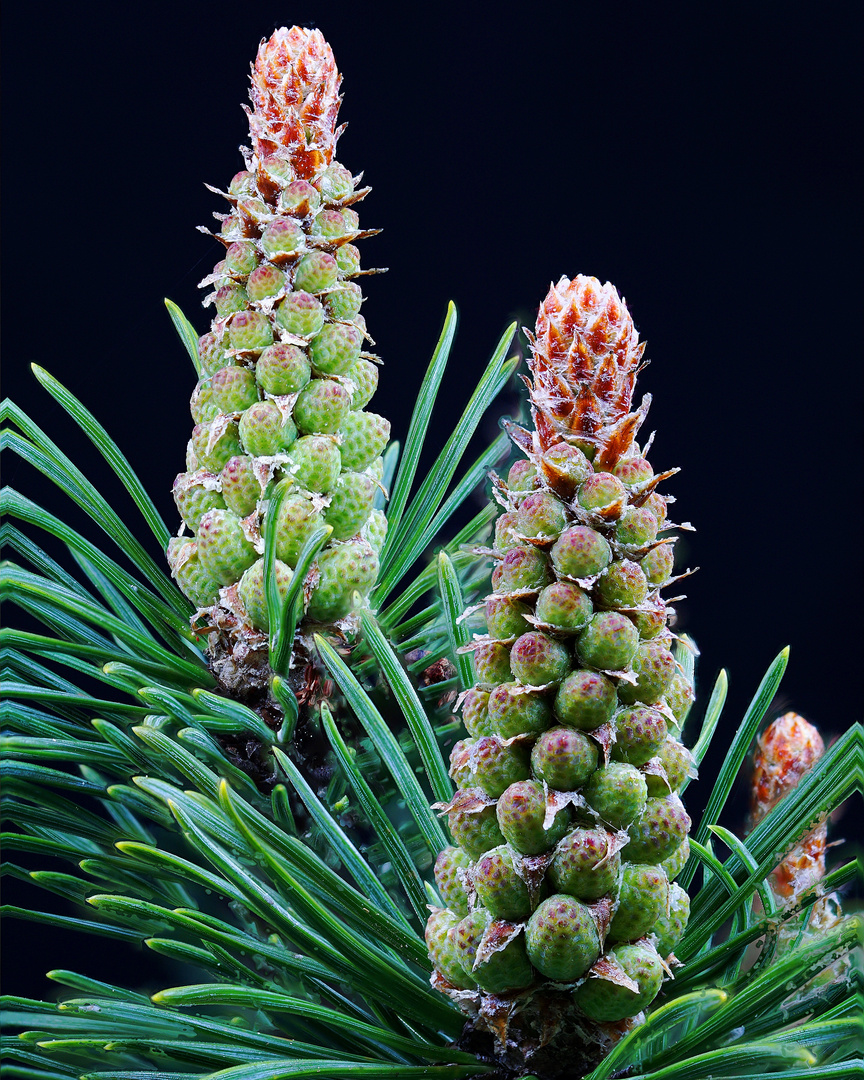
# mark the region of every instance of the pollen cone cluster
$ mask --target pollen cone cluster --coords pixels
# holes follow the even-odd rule
[[[463,696],[462,715],[468,735],[451,752],[451,774],[460,788],[446,810],[453,843],[437,860],[435,878],[444,907],[433,910],[426,931],[435,984],[497,1038],[503,1054],[516,1047],[530,1064],[545,1045],[562,1061],[563,1043],[587,1058],[620,1035],[657,995],[689,915],[688,895],[673,881],[687,859],[690,822],[677,791],[694,772],[692,758],[678,738],[693,692],[673,658],[668,608],[660,593],[672,578],[674,537],[659,483],[673,473],[656,474],[634,439],[647,408],[629,409],[642,348],[626,307],[613,287],[582,276],[555,284],[541,307],[532,344],[530,391],[535,430],[510,429],[525,455],[496,486],[504,511],[496,521],[492,594],[484,601],[488,633],[473,643],[476,685]]]
[[[286,591],[305,541],[322,524],[333,530],[305,583],[306,617],[314,622],[335,623],[351,613],[355,591],[365,595],[374,584],[386,523],[373,504],[382,476],[382,453],[389,436],[389,421],[366,409],[379,381],[376,358],[365,351],[369,339],[362,314],[361,267],[355,240],[364,237],[354,206],[368,192],[335,158],[340,77],[330,48],[319,31],[282,28],[261,46],[252,71],[252,109],[248,111],[253,150],[244,150],[246,168],[235,175],[225,193],[231,212],[217,215],[225,254],[202,284],[215,311],[209,332],[199,338],[200,378],[190,401],[194,426],[185,470],[175,480],[174,497],[184,524],[168,553],[174,575],[186,596],[246,650],[268,632],[263,573],[266,496],[282,480],[288,489],[276,522],[276,578],[280,591]]]

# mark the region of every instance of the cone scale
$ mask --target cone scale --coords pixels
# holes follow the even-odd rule
[[[453,748],[450,771],[460,788],[445,811],[455,844],[440,854],[434,875],[444,907],[434,911],[427,930],[434,984],[462,1007],[474,1029],[493,1033],[498,1060],[515,1069],[588,1071],[635,1022],[659,991],[686,925],[689,900],[674,880],[686,860],[690,820],[676,791],[696,771],[679,735],[694,694],[672,655],[671,610],[660,595],[672,577],[672,528],[659,484],[677,470],[656,474],[635,440],[650,400],[630,409],[643,349],[627,308],[613,287],[582,276],[553,285],[539,311],[529,359],[532,431],[509,424],[510,434],[524,454],[495,492],[504,509],[495,526],[493,592],[484,603],[488,632],[472,644],[476,684],[463,695],[462,713],[468,736]]]
[[[248,695],[250,688],[266,689],[270,674],[267,661],[268,625],[262,558],[269,497],[279,483],[285,492],[275,527],[275,575],[280,594],[288,588],[305,541],[316,529],[327,525],[333,531],[304,582],[305,622],[343,627],[352,615],[355,593],[365,596],[374,584],[386,523],[373,504],[382,479],[382,453],[389,436],[389,421],[365,408],[377,387],[378,371],[362,314],[362,271],[356,241],[371,233],[360,229],[355,206],[369,190],[335,159],[340,80],[331,49],[319,31],[295,27],[276,31],[260,48],[252,69],[249,120],[252,148],[243,150],[247,168],[235,175],[225,193],[230,212],[216,215],[224,256],[201,284],[209,291],[204,303],[215,311],[210,330],[199,339],[200,378],[190,401],[194,426],[185,469],[175,480],[174,496],[183,523],[167,554],[179,587],[198,609],[199,625],[210,625],[210,663],[226,690]]]

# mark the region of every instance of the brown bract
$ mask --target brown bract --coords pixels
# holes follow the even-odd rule
[[[535,424],[542,452],[563,440],[596,448],[595,464],[610,467],[629,449],[651,399],[647,397],[636,413],[629,413],[635,381],[644,349],[626,305],[610,282],[602,286],[596,278],[580,275],[569,281],[565,276],[552,285],[539,310],[534,336],[530,336],[532,357],[529,363],[533,377],[531,396]]]
[[[251,98],[254,110],[247,110],[255,154],[260,161],[273,154],[290,162],[298,178],[307,179],[332,161],[339,132],[335,122],[341,101],[339,91],[341,80],[331,48],[320,31],[295,26],[277,30],[270,39],[261,43],[251,76]]]

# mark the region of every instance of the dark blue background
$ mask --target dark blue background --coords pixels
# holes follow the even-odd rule
[[[404,437],[409,409],[450,298],[461,310],[461,326],[433,437],[441,445],[504,326],[514,317],[529,324],[551,278],[585,272],[613,281],[627,298],[652,360],[640,383],[655,396],[648,427],[659,431],[652,455],[656,467],[684,466],[667,490],[679,497],[674,516],[695,523],[685,560],[703,568],[687,585],[681,620],[701,645],[701,697],[722,665],[731,671],[730,696],[719,741],[727,742],[766,666],[784,644],[793,646],[781,707],[795,707],[832,735],[859,717],[861,655],[861,418],[860,7],[856,4],[546,4],[481,15],[473,5],[292,4],[154,3],[115,18],[103,4],[51,9],[19,4],[5,9],[4,313],[6,389],[124,506],[96,457],[28,372],[30,361],[44,365],[89,405],[124,448],[167,519],[175,520],[170,485],[183,463],[193,371],[161,305],[169,295],[205,330],[196,284],[218,257],[216,245],[193,229],[223,207],[201,184],[225,185],[241,163],[248,64],[274,20],[316,21],[333,45],[344,80],[342,161],[374,186],[360,219],[386,231],[363,245],[364,264],[390,267],[388,275],[367,280],[366,318],[385,365],[376,406]],[[58,963],[124,982],[159,981],[151,956],[81,936],[82,955],[68,955],[69,939],[18,922],[7,925],[7,989],[53,994],[40,973]],[[10,458],[5,479],[63,512],[63,500]],[[705,805],[713,772],[687,795],[692,808]]]

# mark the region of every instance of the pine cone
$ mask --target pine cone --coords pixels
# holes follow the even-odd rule
[[[245,151],[247,168],[234,177],[225,196],[231,205],[218,235],[226,254],[201,285],[214,288],[204,302],[217,310],[209,332],[199,339],[201,376],[190,403],[195,424],[185,471],[175,482],[175,500],[185,525],[196,538],[172,550],[172,566],[181,588],[219,631],[214,649],[240,667],[250,651],[266,649],[267,631],[261,560],[266,512],[265,492],[284,479],[290,486],[276,525],[277,581],[284,591],[306,538],[321,524],[333,526],[332,537],[304,586],[311,618],[334,624],[352,612],[354,590],[366,595],[374,583],[384,532],[372,506],[382,473],[381,453],[390,434],[385,418],[363,411],[377,387],[376,359],[364,351],[367,336],[361,306],[359,255],[353,241],[364,236],[352,206],[368,192],[335,159],[340,78],[330,48],[318,30],[281,29],[261,45],[252,72],[252,109],[247,108],[253,151]]]
[[[642,350],[628,312],[612,286],[581,277],[554,285],[539,311],[531,361],[534,431],[512,430],[527,459],[516,463],[497,493],[505,510],[496,524],[494,593],[485,601],[488,635],[474,642],[475,686],[464,696],[463,715],[471,736],[453,750],[451,774],[461,786],[447,810],[455,844],[441,866],[459,866],[457,890],[450,869],[439,874],[446,902],[455,897],[466,916],[450,910],[451,937],[467,922],[486,928],[477,948],[479,956],[502,916],[523,930],[535,978],[526,990],[522,969],[508,986],[487,984],[470,950],[454,953],[480,989],[453,993],[454,1000],[500,1038],[501,998],[508,1003],[511,1038],[505,1057],[518,1042],[527,1066],[531,1061],[533,1031],[548,1039],[553,1016],[561,1040],[576,1026],[599,1054],[659,992],[665,962],[687,926],[687,895],[671,882],[685,862],[690,822],[677,793],[694,766],[678,735],[694,695],[671,654],[670,614],[659,593],[671,578],[673,541],[658,483],[670,473],[656,475],[634,440],[647,406],[628,412]],[[517,774],[489,768],[500,761]],[[447,991],[443,970],[434,982]]]
[[[759,739],[755,755],[751,792],[751,821],[754,826],[788,793],[792,791],[824,753],[824,743],[817,729],[802,717],[793,712],[788,712],[773,722]],[[823,823],[801,840],[773,872],[772,890],[781,898],[788,899],[806,891],[824,877],[827,825]]]
[[[771,723],[757,742],[751,786],[751,827],[757,825],[813,768],[824,752],[824,742],[817,728],[798,714],[790,711]],[[771,875],[770,886],[780,906],[799,902],[804,895],[819,886],[826,872],[827,822],[823,821],[792,848]],[[817,899],[804,922],[800,917],[783,923],[778,933],[777,954],[784,952],[799,940],[826,934],[840,924],[844,915],[838,896],[830,893]],[[849,966],[849,958],[844,956],[828,967],[816,978],[815,983],[829,983],[843,978]]]

